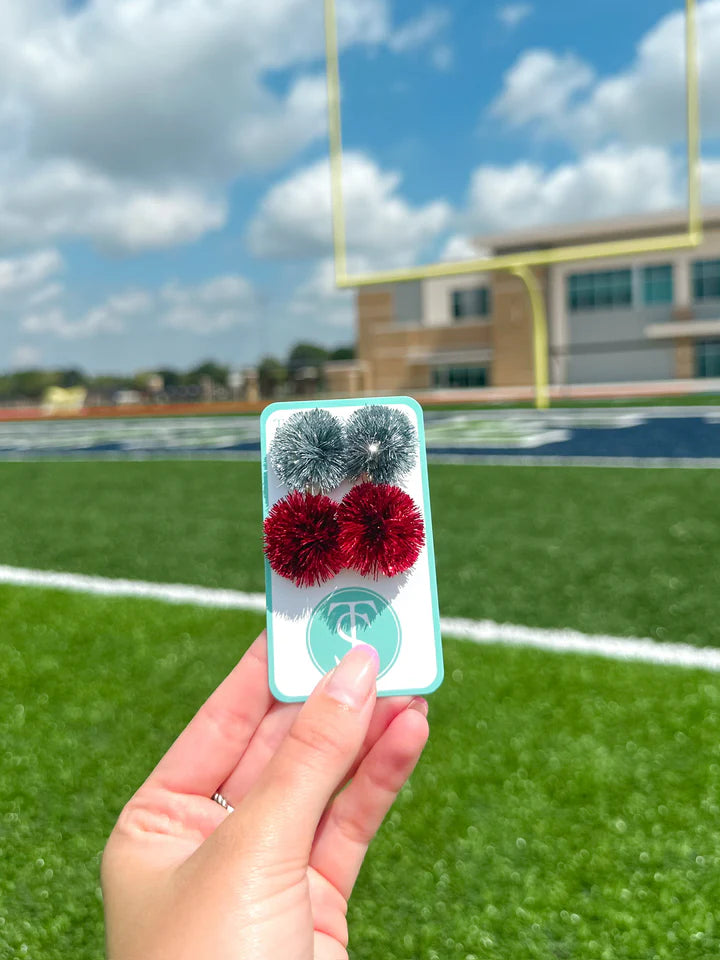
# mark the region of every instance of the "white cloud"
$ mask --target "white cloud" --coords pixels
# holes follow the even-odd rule
[[[292,86],[285,100],[280,107],[248,116],[236,132],[233,144],[233,151],[242,167],[249,170],[261,170],[277,166],[326,133],[327,123],[327,90],[325,77],[319,76],[305,76],[299,78]]]
[[[322,5],[306,0],[218,0],[210,5],[191,0],[144,0],[132,3],[96,0],[69,15],[58,2],[36,5],[36,17],[14,18],[7,70],[9,103],[24,104],[34,119],[29,135],[33,153],[48,156],[70,156],[111,174],[147,176],[240,172],[244,163],[257,168],[266,165],[265,141],[277,141],[277,130],[288,126],[287,106],[297,106],[297,90],[284,97],[274,94],[263,81],[264,71],[297,67],[316,62],[323,54]],[[390,40],[385,0],[345,0],[338,8],[338,29],[341,46]],[[248,127],[254,128],[254,149],[243,141]],[[315,122],[305,134],[304,144],[318,135]],[[290,138],[284,160],[299,146]]]
[[[32,313],[24,317],[21,323],[21,329],[27,334],[48,334],[63,339],[76,339],[89,337],[101,334],[115,334],[123,332],[125,328],[122,318],[102,308],[97,308],[87,312],[78,319],[69,319],[64,308],[56,307],[41,313]]]
[[[682,205],[684,185],[682,165],[666,149],[654,146],[625,148],[614,146],[591,151],[577,160],[550,167],[524,162],[504,166],[482,165],[473,171],[464,210],[456,215],[444,201],[417,208],[411,207],[400,193],[401,181],[397,174],[381,171],[373,161],[362,154],[350,154],[345,169],[345,194],[350,273],[410,264],[449,228],[455,229],[441,250],[440,259],[460,261],[482,256],[470,238],[478,234],[671,209]],[[350,317],[349,297],[335,290],[331,258],[329,178],[325,164],[315,164],[272,188],[263,200],[248,235],[251,248],[257,255],[294,258],[323,257],[307,281],[295,291],[291,308],[298,316],[328,318],[326,322],[346,326]],[[718,161],[715,182],[720,191],[720,165]]]
[[[162,326],[202,334],[216,333],[248,323],[257,317],[257,296],[251,283],[242,277],[235,274],[216,278],[195,286],[183,285],[177,282],[166,285],[160,292],[160,309],[159,321]]]
[[[412,262],[420,253],[448,224],[451,214],[450,206],[442,200],[413,208],[399,193],[402,179],[399,173],[382,171],[372,159],[361,153],[347,153],[344,159],[343,182],[348,248],[351,255],[361,256],[377,267]],[[252,252],[261,257],[302,258],[325,256],[332,251],[330,182],[328,161],[322,161],[299,171],[270,189],[263,199],[248,231],[248,242]]]
[[[720,204],[720,159],[706,158],[701,163],[701,178],[703,198],[704,202],[710,204]]]
[[[77,317],[69,317],[67,309],[60,305],[41,311],[32,312],[23,317],[19,328],[25,332],[31,334],[48,334],[66,340],[81,339],[103,334],[119,334],[124,332],[129,319],[146,315],[154,303],[148,292],[137,289],[132,289],[110,296],[102,303],[86,311]]]
[[[94,0],[71,12],[62,0],[25,0],[18,11],[2,11],[0,127],[27,136],[33,156],[68,157],[112,175],[147,177],[233,174],[288,159],[295,151],[322,133],[324,121],[323,76],[324,37],[322,4],[312,0],[219,0],[209,4],[191,0],[138,0],[119,4],[116,0]],[[337,0],[339,47],[388,45],[392,51],[403,52],[428,44],[448,24],[448,12],[436,6],[392,30],[387,0]],[[286,95],[276,93],[265,81],[266,72],[286,69],[315,71],[292,82]],[[283,132],[286,138],[282,156],[278,156]]]
[[[65,288],[63,284],[58,282],[52,282],[41,287],[27,298],[27,302],[28,306],[37,306],[58,298],[63,293]]]
[[[491,106],[491,113],[506,121],[510,126],[515,127],[539,120],[553,120],[565,116],[574,96],[591,85],[594,75],[590,67],[572,54],[566,54],[560,57],[547,50],[538,49],[525,52],[522,56],[504,76],[502,92]]]
[[[446,242],[441,252],[440,259],[445,262],[457,262],[477,259],[484,255],[484,251],[481,251],[473,242],[471,238],[463,234],[453,234]]]
[[[601,76],[592,66],[571,53],[540,49],[526,50],[505,74],[501,91],[488,111],[513,130],[524,129],[540,139],[554,139],[576,151],[576,159],[552,169],[533,163],[516,163],[507,167],[483,166],[474,172],[468,204],[472,226],[481,232],[619,215],[683,207],[686,202],[686,173],[683,147],[686,141],[686,67],[684,11],[679,9],[662,17],[638,42],[630,66],[609,76]],[[720,136],[720,0],[701,0],[697,7],[699,57],[703,128],[706,140]],[[720,159],[704,158],[701,167],[704,202],[720,202]]]
[[[318,0],[213,0],[212,4],[191,0],[93,0],[69,10],[66,0],[24,0],[0,9],[0,248],[77,237],[88,238],[106,251],[135,253],[189,243],[224,225],[228,216],[226,191],[239,176],[276,169],[323,135],[326,127],[323,10]],[[337,0],[339,48],[384,46],[399,55],[428,46],[438,70],[449,67],[453,51],[440,38],[450,19],[445,9],[435,5],[393,28],[389,0]],[[268,76],[286,70],[288,81],[282,90]]]
[[[0,302],[2,306],[0,320],[5,348],[5,361],[9,360],[16,367],[29,367],[35,364],[35,353],[39,363],[39,353],[28,350],[15,354],[8,336],[22,314],[46,309],[47,305],[59,296],[65,287],[57,277],[64,268],[64,261],[58,250],[51,248],[42,248],[19,256],[0,258]],[[19,349],[17,342],[14,349]]]
[[[109,297],[101,308],[111,313],[126,317],[130,317],[143,314],[151,308],[153,300],[149,292],[141,289],[130,289]]]
[[[187,331],[197,334],[211,334],[221,332],[244,323],[256,316],[257,297],[249,280],[237,275],[217,276],[195,285],[172,281],[155,291],[135,288],[116,293],[76,317],[70,317],[67,306],[59,305],[43,311],[30,312],[22,319],[20,327],[27,334],[49,334],[61,339],[78,339],[110,334],[121,334],[129,330],[132,325],[146,329],[157,326]]]
[[[509,3],[497,9],[497,19],[504,26],[509,29],[513,29],[520,25],[522,22],[532,15],[534,9],[531,3]]]
[[[0,292],[4,295],[30,291],[47,280],[63,268],[63,261],[59,252],[54,249],[37,250],[29,255],[12,258],[0,259]]]
[[[437,7],[429,7],[416,18],[408,21],[396,30],[389,38],[388,45],[394,52],[403,53],[423,47],[433,40],[449,25],[450,15],[448,9]]]
[[[548,169],[532,163],[519,163],[505,167],[487,165],[477,168],[472,176],[467,206],[466,222],[469,228],[480,233],[583,220],[604,219],[627,214],[671,209],[678,205],[681,197],[682,174],[668,152],[660,147],[644,147],[628,148],[610,147],[584,156],[577,161]]]
[[[416,18],[407,21],[390,34],[387,42],[388,48],[394,52],[404,54],[430,46],[430,62],[438,71],[445,72],[451,68],[454,60],[453,50],[449,43],[441,39],[451,22],[450,12],[446,7],[429,6]]]
[[[106,205],[86,220],[86,229],[105,249],[135,252],[172,246],[194,241],[210,231],[220,228],[226,222],[227,208],[224,200],[214,200],[188,189],[180,188],[166,191],[128,190],[126,197],[121,190],[114,197],[108,196]]]
[[[247,172],[271,170],[323,135],[326,123],[325,87],[321,63],[324,51],[322,5],[313,0],[215,0],[210,4],[191,0],[131,0],[94,0],[70,11],[65,0],[26,0],[19,4],[1,4],[0,23],[0,244],[7,246],[70,236],[88,237],[107,249],[133,252],[190,242],[226,222],[225,192],[230,182]],[[339,46],[395,43],[386,0],[337,0]],[[268,71],[290,70],[288,88],[281,92],[267,82]],[[398,32],[400,47],[413,43],[409,25]]]
[[[104,303],[88,311],[81,320],[58,327],[58,335],[71,338],[90,336],[101,333],[123,333],[127,327],[127,321],[132,318],[144,315],[151,305],[152,301],[149,295],[143,291],[137,290],[123,293],[112,296]]]
[[[614,141],[630,144],[667,144],[684,141],[686,114],[686,72],[684,11],[678,10],[664,17],[638,41],[634,61],[627,69],[610,76],[597,77],[591,66],[570,54],[559,54],[550,50],[530,50],[525,52],[505,75],[503,89],[491,108],[492,112],[514,126],[529,124],[543,137],[557,137],[583,147]],[[697,5],[698,43],[703,130],[706,135],[720,136],[720,0],[704,0]]]
[[[105,250],[135,252],[187,243],[224,224],[227,214],[226,201],[187,187],[158,187],[152,189],[115,180],[68,160],[49,162],[28,171],[7,174],[0,182],[0,243],[6,246],[42,242],[70,237],[90,237]]]
[[[628,71],[601,80],[569,120],[577,125],[578,134],[590,140],[599,140],[607,136],[617,136],[628,142],[644,142],[667,143],[684,137],[686,112],[685,98],[686,82],[684,13],[676,12],[666,16],[638,42],[636,60]],[[716,118],[720,103],[720,0],[708,0],[697,7],[699,51],[703,92],[706,110],[704,120],[717,131],[720,127]]]
[[[339,289],[336,285],[334,259],[330,257],[323,259],[316,265],[308,278],[296,288],[289,302],[289,313],[305,325],[333,327],[351,334],[354,323],[354,292],[346,289]],[[354,259],[350,265],[350,272],[359,273],[369,268],[367,262],[361,259]]]

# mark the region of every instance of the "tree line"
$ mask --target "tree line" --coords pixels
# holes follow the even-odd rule
[[[235,368],[229,364],[208,360],[186,370],[162,367],[150,370],[143,370],[131,375],[103,375],[93,376],[75,367],[52,369],[35,368],[8,372],[0,375],[0,401],[19,400],[38,401],[49,387],[58,386],[64,388],[83,386],[92,394],[110,396],[116,391],[133,389],[146,394],[155,380],[162,378],[162,393],[170,396],[201,387],[209,381],[217,387],[228,388],[230,372]],[[315,371],[315,387],[321,387],[323,382],[323,368],[326,361],[352,359],[354,355],[354,348],[350,346],[329,350],[311,343],[299,343],[292,347],[284,359],[271,356],[263,357],[257,366],[258,386],[263,397],[272,397],[281,393],[291,394],[298,388],[300,381],[307,382],[309,371]]]
[[[289,352],[284,361],[272,356],[263,357],[257,366],[258,386],[262,398],[272,398],[280,394],[293,395],[303,392],[309,382],[315,390],[322,389],[324,385],[324,364],[330,361],[352,360],[355,356],[354,346],[340,347],[332,350],[310,343],[297,343]]]
[[[14,371],[0,375],[0,400],[25,399],[33,401],[41,398],[46,389],[56,386],[64,388],[85,387],[89,392],[110,395],[119,390],[147,391],[151,378],[159,375],[162,379],[166,390],[178,387],[199,386],[207,376],[218,384],[226,384],[230,367],[209,360],[186,371],[163,369],[144,371],[131,375],[91,375],[78,368],[43,369],[39,368]]]

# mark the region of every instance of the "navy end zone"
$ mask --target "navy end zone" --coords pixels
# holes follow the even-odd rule
[[[720,407],[559,409],[541,412],[525,411],[426,412],[426,432],[429,458],[441,462],[547,463],[655,466],[720,466]],[[259,417],[180,417],[170,418],[41,421],[0,423],[0,460],[55,459],[228,459],[259,458]]]

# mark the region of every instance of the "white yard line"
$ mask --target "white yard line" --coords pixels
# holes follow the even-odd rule
[[[487,454],[479,447],[477,454],[436,453],[431,446],[427,451],[428,462],[450,465],[535,467],[540,466],[663,469],[720,469],[720,458],[591,457],[587,456],[544,455],[521,453],[515,455]],[[198,460],[216,462],[243,461],[260,462],[260,450],[231,451],[193,452],[191,456],[182,451],[164,451],[156,454],[145,452],[139,453],[131,451],[97,452],[85,452],[69,451],[62,454],[45,455],[35,452],[21,453],[15,452],[8,454],[0,452],[0,463],[15,463],[38,462],[45,464],[72,462],[189,462]]]
[[[720,469],[720,458],[676,458],[581,456],[519,454],[515,455],[485,454],[478,448],[478,454],[435,453],[432,448],[428,448],[427,453],[428,462],[451,465],[516,466],[528,467],[547,466],[610,468],[675,469]]]
[[[442,634],[482,644],[497,644],[540,649],[557,653],[588,654],[612,659],[708,670],[720,673],[720,650],[677,643],[659,643],[649,639],[585,634],[571,629],[549,629],[456,618],[440,618]],[[143,598],[178,604],[187,604],[205,607],[265,612],[265,594],[180,584],[156,583],[31,569],[0,565],[0,584],[56,589],[102,596]]]
[[[186,604],[216,608],[238,609],[265,612],[265,596],[232,590],[208,588],[190,585],[159,583],[39,570],[0,565],[0,584],[42,587],[105,596],[146,598],[177,604]]]
[[[619,660],[632,660],[654,664],[698,668],[720,672],[720,650],[712,648],[703,648],[681,643],[660,643],[649,639],[603,635],[590,635],[571,629],[554,629],[527,627],[519,625],[451,618],[441,618],[441,626],[444,634],[482,644],[496,644],[529,647],[561,653],[589,654]]]

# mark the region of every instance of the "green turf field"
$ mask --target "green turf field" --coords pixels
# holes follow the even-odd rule
[[[720,549],[720,502],[717,471],[430,465],[430,475],[441,608],[443,613],[544,627],[573,627],[589,633],[650,636],[656,639],[720,646],[720,564],[712,562]],[[236,462],[65,463],[4,464],[0,484],[0,562],[31,567],[263,591],[259,464]]]
[[[720,951],[720,728],[720,675],[468,644],[446,639],[446,683],[431,699],[431,741],[421,765],[384,827],[364,869],[350,915],[352,960],[525,960],[652,960],[719,957]],[[121,806],[262,625],[260,616],[122,599],[108,600],[27,588],[0,587],[0,716],[4,761],[0,770],[0,958],[95,960],[103,951],[97,874],[100,850]],[[719,645],[716,473],[710,471],[432,467],[431,478],[443,613]],[[257,463],[83,464],[6,464],[0,485],[0,563],[262,590]]]
[[[447,681],[431,702],[432,739],[422,764],[385,825],[364,870],[350,916],[353,958],[575,958],[689,958],[718,956],[720,931],[712,916],[720,891],[720,676],[447,642]],[[0,587],[3,622],[0,697],[5,759],[0,776],[0,956],[50,960],[91,960],[102,953],[102,920],[97,876],[100,851],[121,805],[262,626],[261,616]]]

